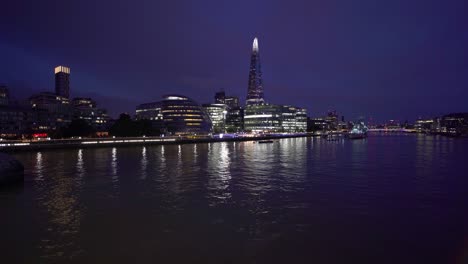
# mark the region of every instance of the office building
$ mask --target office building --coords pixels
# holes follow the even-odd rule
[[[296,116],[295,114],[296,119],[296,123],[295,132],[306,132],[307,130],[307,110],[308,109],[304,108],[297,107],[296,110]]]
[[[147,103],[141,104],[136,107],[136,111],[135,118],[137,120],[149,120],[151,123],[152,128],[162,134],[166,132],[163,119],[162,106],[162,102],[153,102],[151,103]]]
[[[238,106],[239,107],[233,107],[229,108],[228,106],[228,111],[226,117],[226,132],[231,133],[236,133],[243,132],[244,130],[244,110],[243,108]]]
[[[59,96],[69,99],[70,97],[70,69],[69,67],[61,66],[57,66],[55,69],[55,93]]]
[[[434,119],[424,119],[418,118],[420,119],[416,120],[414,127],[417,132],[422,133],[427,133],[431,131],[433,127],[434,121]]]
[[[339,126],[339,117],[336,110],[332,110],[328,112],[326,117],[325,118],[326,121],[328,126],[327,129],[328,130],[338,130]]]
[[[226,95],[224,91],[220,91],[220,92],[215,93],[215,104],[223,104],[227,105],[228,108],[234,108],[239,107],[239,98],[235,96],[226,96]]]
[[[223,91],[219,91],[221,92],[216,92],[215,95],[215,103],[218,104],[225,104],[225,92]]]
[[[24,138],[31,134],[34,122],[36,118],[35,112],[32,109],[16,105],[14,106],[10,106],[0,105],[0,138],[5,139],[15,139]]]
[[[96,132],[100,132],[107,131],[108,125],[110,119],[105,109],[97,108],[96,102],[90,98],[83,98],[75,98],[72,100],[73,112],[73,119],[80,119],[84,120],[96,130]]]
[[[141,104],[136,107],[136,112],[135,119],[138,120],[155,120],[155,121],[159,120],[163,121],[162,107],[162,103],[160,102],[154,102],[150,103],[147,103]]]
[[[282,107],[278,105],[266,104],[260,104],[256,105],[252,104],[246,106],[244,112],[244,127],[245,131],[250,132],[281,132],[282,114]]]
[[[202,106],[204,110],[211,120],[212,128],[213,133],[226,133],[226,121],[228,110],[227,105],[223,104],[219,104],[217,103],[215,104],[203,104]]]
[[[325,118],[319,117],[315,118],[307,118],[307,130],[308,132],[325,131],[328,129],[328,123]]]
[[[32,109],[37,110],[42,110],[48,113],[47,117],[43,117],[46,118],[38,120],[42,127],[47,127],[52,130],[68,125],[71,121],[73,117],[73,108],[68,98],[57,95],[53,93],[47,92],[41,92],[41,93],[31,96],[29,100],[31,105]]]
[[[239,104],[239,98],[235,96],[226,96],[224,101],[224,105],[225,103],[229,109],[239,108],[237,107],[241,106]]]

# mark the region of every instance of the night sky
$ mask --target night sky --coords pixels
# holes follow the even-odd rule
[[[238,95],[244,103],[246,95],[252,38],[258,36],[263,73],[265,97],[268,102],[308,107],[309,116],[319,116],[334,108],[348,120],[364,116],[379,121],[390,119],[413,120],[420,116],[427,117],[449,112],[468,111],[468,5],[464,1],[404,0],[380,1],[373,0],[351,1],[257,1],[247,0],[225,1],[171,1],[137,0],[127,1],[105,0],[56,1],[44,0],[24,1],[3,1],[0,5],[0,82],[8,85],[17,99],[26,99],[32,92],[54,90],[53,68],[59,64],[71,67],[71,96],[92,96],[115,117],[120,112],[134,112],[136,104],[160,100],[162,95],[172,93],[187,95],[202,103],[212,102],[214,93],[222,88],[230,95]]]

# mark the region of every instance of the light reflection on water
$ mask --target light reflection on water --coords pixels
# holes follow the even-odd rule
[[[442,259],[440,255],[431,256],[431,252],[452,252],[464,235],[461,231],[457,239],[443,231],[442,226],[450,226],[456,230],[466,230],[468,203],[466,191],[468,181],[462,172],[467,170],[468,165],[464,159],[468,153],[467,141],[419,135],[393,136],[372,136],[365,140],[347,140],[332,142],[317,138],[295,138],[279,140],[271,144],[260,144],[253,142],[228,142],[197,144],[51,151],[14,154],[25,164],[27,175],[23,192],[8,194],[18,196],[1,205],[13,216],[20,200],[27,205],[26,217],[34,220],[34,225],[27,226],[29,244],[24,249],[27,262],[66,262],[70,260],[81,262],[125,262],[125,256],[135,256],[139,262],[174,261],[190,262],[191,258],[196,256],[213,263],[213,256],[228,256],[236,262],[283,262],[281,256],[302,258],[307,257],[310,261],[336,263],[358,256],[364,261],[373,258],[365,253],[376,248],[386,248],[399,254],[387,257],[396,262]],[[405,251],[411,244],[414,255],[404,259]],[[23,226],[13,226],[11,233]],[[431,239],[421,234],[430,234]],[[353,253],[348,251],[351,244]]]
[[[117,152],[117,148],[113,147],[115,148],[112,148],[112,154],[111,165],[111,169],[112,181],[115,188],[116,186],[117,188],[119,179],[118,174],[118,165]]]
[[[142,155],[141,162],[141,174],[140,179],[142,179],[143,180],[147,178],[147,169],[148,161],[146,151],[146,147],[143,147],[141,157]]]

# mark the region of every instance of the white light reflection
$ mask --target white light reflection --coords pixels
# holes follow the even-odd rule
[[[112,177],[112,182],[115,184],[119,183],[118,182],[118,178],[117,174],[118,170],[117,155],[117,150],[114,146],[114,148],[112,148],[112,159],[111,163]]]
[[[143,179],[143,180],[147,178],[147,165],[148,163],[146,151],[146,147],[143,147],[142,150],[141,168],[141,178],[139,179]]]
[[[35,169],[37,175],[35,179],[36,180],[42,181],[44,179],[43,176],[43,161],[42,154],[41,152],[37,152],[36,156],[36,160]]]
[[[81,149],[78,150],[77,161],[76,167],[77,171],[77,175],[80,180],[83,176],[85,172],[83,157],[83,150]]]
[[[178,145],[178,160],[177,160],[179,165],[177,166],[180,167],[180,165],[182,162],[182,158],[181,145]]]
[[[229,189],[231,178],[230,168],[231,160],[230,160],[228,144],[226,141],[221,143],[217,143],[212,145],[212,149],[208,152],[209,166],[208,171],[210,176],[209,177],[208,188],[211,194],[209,195],[216,199],[212,205],[214,205],[218,202],[223,202],[230,198],[232,195]]]

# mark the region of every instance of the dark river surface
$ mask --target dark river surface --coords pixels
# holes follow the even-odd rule
[[[25,180],[22,186],[0,189],[0,263],[468,263],[468,140],[424,135],[372,135],[366,140],[346,140],[332,142],[317,138],[300,138],[282,139],[268,145],[251,142],[233,142],[137,147],[53,150],[12,154],[25,165]]]

